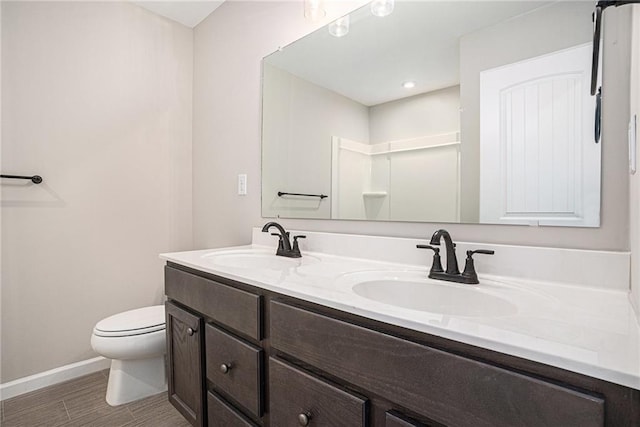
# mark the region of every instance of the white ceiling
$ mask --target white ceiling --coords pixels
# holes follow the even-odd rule
[[[548,1],[446,1],[400,2],[396,1],[394,13],[384,18],[372,16],[368,5],[350,14],[351,28],[346,36],[339,38],[330,35],[326,26],[267,57],[266,62],[315,84],[341,94],[366,106],[370,106],[459,84],[459,43],[462,36],[497,23],[552,3]],[[402,82],[414,79],[416,87],[408,90],[402,87]]]
[[[184,0],[154,1],[150,1],[140,0],[136,1],[132,0],[132,2],[152,12],[178,22],[188,27],[192,28],[196,26],[224,2],[226,0],[202,0],[198,1]]]

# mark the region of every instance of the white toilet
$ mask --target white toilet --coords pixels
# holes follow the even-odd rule
[[[106,396],[106,402],[112,406],[119,405],[159,393],[167,390],[165,359],[166,348],[165,343],[165,312],[163,304],[124,312],[106,318],[98,322],[95,327],[91,339],[91,344],[94,351],[107,358],[112,359]]]

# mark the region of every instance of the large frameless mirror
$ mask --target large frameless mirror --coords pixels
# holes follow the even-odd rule
[[[266,57],[263,62],[262,213],[264,217],[540,225],[596,227],[600,224],[601,148],[594,140],[596,98],[590,94],[593,2],[487,1],[419,2],[396,2],[392,12],[383,17],[374,15],[369,4]]]

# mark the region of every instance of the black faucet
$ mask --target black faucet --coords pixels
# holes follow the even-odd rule
[[[290,233],[285,231],[285,229],[279,224],[275,222],[269,222],[262,227],[262,232],[267,232],[272,227],[276,227],[279,233],[271,233],[271,234],[279,237],[278,249],[275,255],[293,258],[298,258],[302,257],[299,247],[298,239],[307,238],[303,235],[298,235],[293,237],[293,245],[291,245],[290,238]]]
[[[432,236],[430,241],[430,245],[434,245],[439,246],[442,238],[443,238],[445,242],[446,258],[447,266],[446,270],[446,274],[451,275],[458,275],[460,274],[458,266],[457,259],[455,252],[455,246],[449,233],[449,232],[443,229],[439,229]]]
[[[467,255],[464,272],[460,273],[455,250],[455,246],[448,231],[441,229],[435,232],[432,237],[429,245],[417,245],[416,247],[422,249],[429,249],[434,251],[434,255],[431,269],[429,273],[429,278],[467,284],[478,284],[479,282],[474,264],[473,255],[477,253],[490,255],[495,254],[493,250],[482,250],[467,251]],[[439,246],[442,238],[444,237],[447,262],[446,272],[442,268],[440,254],[440,249],[433,246]]]

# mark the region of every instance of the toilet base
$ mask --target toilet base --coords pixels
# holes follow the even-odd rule
[[[107,403],[112,406],[117,406],[146,397],[166,391],[167,387],[165,356],[163,355],[154,358],[127,360],[122,360],[112,359],[106,396]]]

